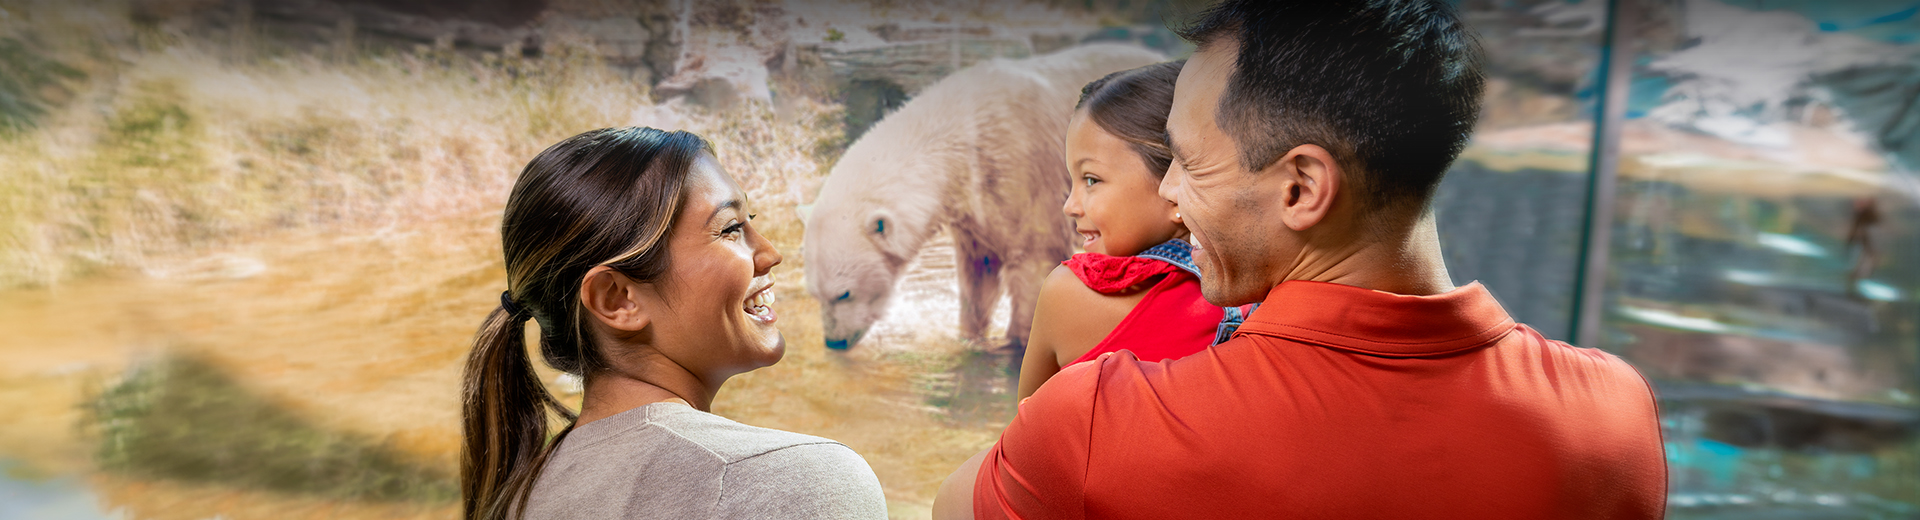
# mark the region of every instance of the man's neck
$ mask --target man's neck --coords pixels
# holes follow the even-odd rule
[[[1405,233],[1377,237],[1365,240],[1351,240],[1331,248],[1311,246],[1303,249],[1293,270],[1281,280],[1301,280],[1341,284],[1396,294],[1423,296],[1445,293],[1455,288],[1444,264],[1433,213],[1429,211],[1423,214]]]

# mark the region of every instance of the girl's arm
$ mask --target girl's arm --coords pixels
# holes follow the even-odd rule
[[[1099,344],[1120,322],[1145,295],[1144,291],[1123,295],[1105,295],[1088,288],[1066,266],[1058,266],[1047,276],[1038,297],[1025,353],[1021,366],[1018,399],[1029,397],[1062,368],[1062,363],[1076,359]]]

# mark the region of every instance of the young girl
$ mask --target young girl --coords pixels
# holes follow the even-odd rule
[[[1087,84],[1070,122],[1065,153],[1074,187],[1062,210],[1074,220],[1085,251],[1064,262],[1043,283],[1020,376],[1019,398],[1025,399],[1065,366],[1124,349],[1145,361],[1179,358],[1211,346],[1224,328],[1223,317],[1240,315],[1239,309],[1223,309],[1205,302],[1177,207],[1156,193],[1172,158],[1165,142],[1165,126],[1182,60],[1119,72]]]

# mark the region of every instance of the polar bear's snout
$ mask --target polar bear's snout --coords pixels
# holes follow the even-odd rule
[[[843,329],[842,321],[835,316],[849,309],[844,309],[853,302],[847,301],[828,302],[825,310],[822,314],[823,336],[826,347],[833,350],[847,350],[859,343],[871,325],[871,321],[860,322],[856,325],[851,323],[846,325],[854,325],[850,331]]]
[[[857,344],[867,331],[863,329],[855,331],[849,338],[826,338],[825,343],[827,348],[835,350],[846,350],[850,349],[852,345]]]

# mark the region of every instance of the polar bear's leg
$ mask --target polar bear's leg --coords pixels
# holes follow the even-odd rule
[[[963,337],[970,340],[984,340],[994,307],[1002,293],[1001,277],[1002,265],[1001,255],[984,244],[974,235],[957,229],[954,236],[961,308],[960,326]]]
[[[1002,275],[1011,304],[1011,314],[1007,332],[1007,347],[1016,351],[1023,351],[1031,328],[1039,291],[1047,275],[1061,260],[1047,259],[1028,259],[1008,265],[1003,271]]]

